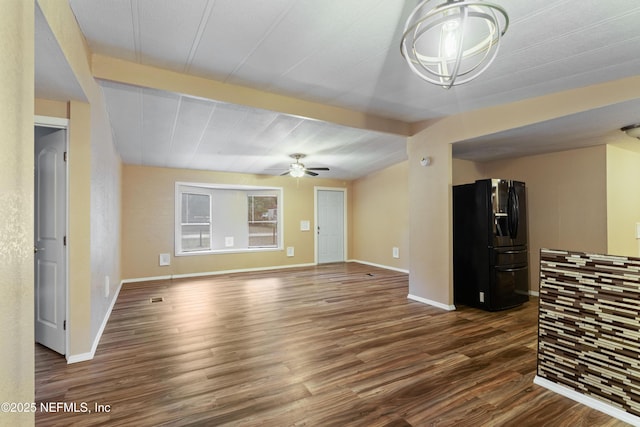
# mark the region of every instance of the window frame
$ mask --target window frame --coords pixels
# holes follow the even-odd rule
[[[207,183],[176,181],[175,186],[174,209],[174,253],[175,257],[237,253],[247,253],[277,251],[282,251],[284,246],[283,207],[284,192],[282,187],[225,184]],[[277,242],[276,246],[269,246],[249,247],[247,242],[247,247],[215,248],[214,241],[215,233],[221,233],[215,229],[215,219],[216,205],[215,194],[216,190],[230,190],[243,192],[247,202],[247,210],[242,217],[242,219],[238,218],[238,224],[245,224],[247,229],[247,241],[249,241],[249,226],[248,215],[249,211],[248,196],[255,196],[254,192],[272,191],[277,199],[277,211],[276,216]],[[210,236],[209,249],[203,250],[182,250],[182,193],[195,194],[205,194],[210,196]]]

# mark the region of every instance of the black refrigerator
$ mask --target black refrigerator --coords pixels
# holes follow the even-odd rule
[[[453,186],[453,243],[454,303],[494,311],[515,307],[528,301],[529,277],[528,263],[526,197],[525,186],[523,182],[499,179],[483,179],[471,184]]]

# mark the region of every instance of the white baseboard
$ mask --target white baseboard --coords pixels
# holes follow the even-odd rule
[[[92,360],[94,356],[95,352],[85,352],[87,353],[83,353],[74,355],[70,355],[66,356],[67,364],[71,364],[76,363]]]
[[[407,298],[411,300],[415,301],[436,307],[442,309],[449,311],[457,310],[455,309],[457,308],[453,305],[449,305],[445,304],[435,301],[420,297],[410,294],[408,294]]]
[[[132,283],[163,280],[168,280],[172,279],[172,275],[168,275],[164,276],[160,276],[144,277],[139,278],[123,279],[122,282],[123,284]]]
[[[384,269],[395,271],[402,273],[409,274],[409,270],[402,269],[394,267],[378,264],[365,261],[357,260],[347,260],[347,262],[353,262],[357,263],[371,266]]]
[[[69,364],[92,360],[95,355],[98,346],[102,335],[110,317],[113,308],[117,300],[118,296],[123,284],[122,280],[115,292],[115,294],[111,301],[110,305],[106,313],[102,323],[93,341],[92,348],[90,352],[74,355],[69,355],[67,358],[67,363]]]
[[[530,296],[539,297],[539,293],[540,292],[536,291],[529,290],[529,294]]]
[[[640,417],[628,413],[616,407],[599,400],[583,394],[576,391],[543,378],[536,375],[534,379],[534,383],[554,392],[571,399],[586,406],[599,411],[635,426],[640,426]]]
[[[178,274],[162,276],[148,277],[125,279],[122,282],[123,284],[161,280],[165,280],[187,278],[201,277],[238,273],[262,271],[306,267],[315,266],[318,264],[312,263],[304,263],[306,264],[284,265],[278,266],[262,267],[239,269],[225,270],[194,273]]]

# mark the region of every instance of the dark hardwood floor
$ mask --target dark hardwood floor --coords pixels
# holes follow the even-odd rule
[[[36,402],[65,402],[87,412],[36,413],[36,426],[155,426],[159,425],[312,426],[619,426],[623,423],[533,384],[536,362],[537,299],[510,311],[491,313],[463,307],[451,313],[408,300],[408,275],[354,263],[313,267],[124,285],[93,360],[68,366],[61,356],[36,345]],[[151,303],[153,297],[163,297],[164,301]],[[98,403],[104,412],[95,412]]]

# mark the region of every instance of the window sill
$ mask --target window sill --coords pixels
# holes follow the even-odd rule
[[[194,256],[209,255],[230,254],[247,253],[258,253],[280,251],[285,250],[281,247],[269,247],[265,248],[247,248],[243,249],[237,248],[233,248],[220,250],[206,251],[200,251],[175,253],[176,257]]]

